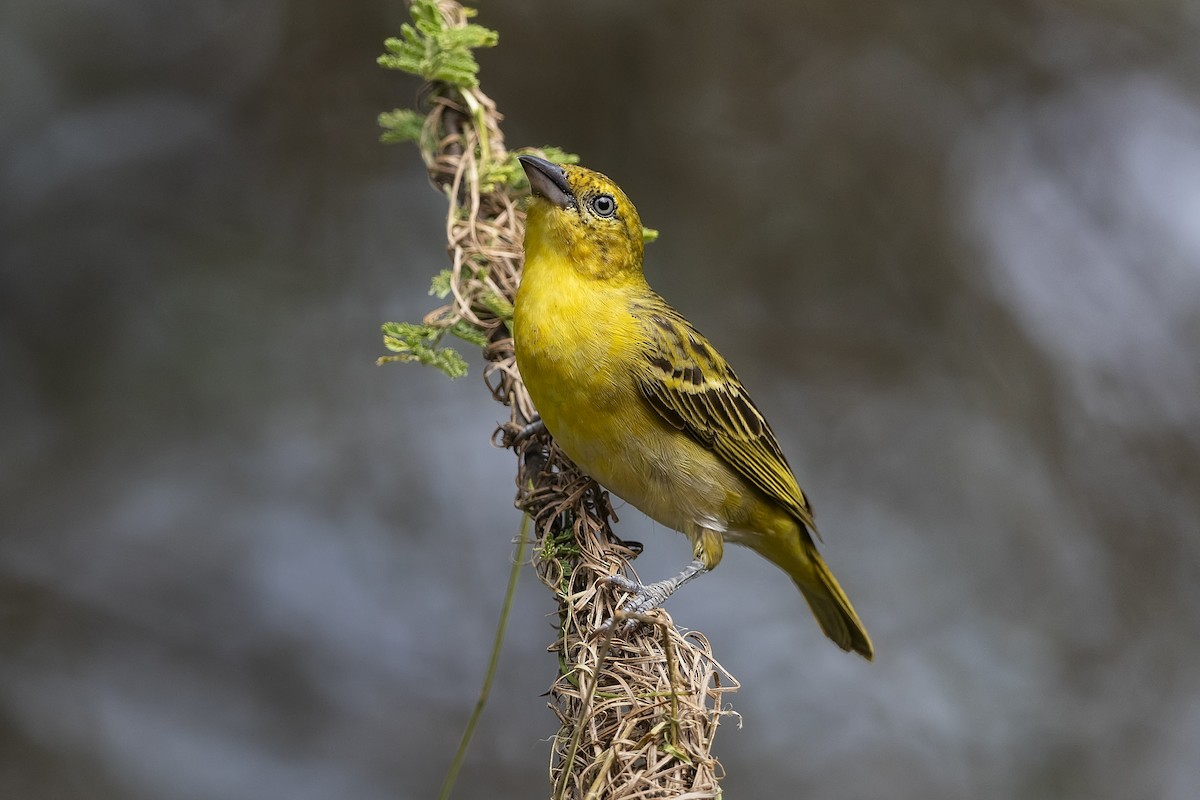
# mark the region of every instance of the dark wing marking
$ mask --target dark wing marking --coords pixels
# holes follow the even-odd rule
[[[688,322],[658,297],[653,305],[635,311],[644,323],[648,342],[638,379],[639,387],[649,403],[668,424],[685,432],[702,445],[716,453],[731,467],[755,486],[787,508],[800,522],[815,531],[810,504],[797,483],[771,429],[728,364]]]

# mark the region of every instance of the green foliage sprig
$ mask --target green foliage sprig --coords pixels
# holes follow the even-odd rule
[[[467,372],[467,365],[461,354],[451,348],[437,346],[445,330],[425,324],[392,322],[387,322],[382,325],[385,347],[397,355],[379,357],[376,363],[380,365],[388,363],[403,362],[416,362],[435,367],[453,379],[465,376]]]
[[[447,327],[440,327],[426,323],[384,322],[382,326],[384,346],[396,355],[379,357],[376,364],[415,362],[435,367],[453,379],[467,375],[467,364],[463,357],[452,348],[439,346],[445,335],[449,334],[481,348],[487,344],[486,333],[465,320],[459,319]],[[433,279],[429,294],[444,299],[451,291],[452,274],[450,270],[442,270]],[[497,295],[493,312],[502,318],[511,319],[512,306]],[[507,315],[500,313],[507,310]]]
[[[472,51],[476,48],[496,46],[499,33],[474,23],[461,27],[450,27],[445,24],[435,0],[413,0],[410,9],[412,24],[402,24],[400,36],[386,39],[385,46],[389,52],[378,57],[377,62],[385,68],[396,69],[420,76],[429,81],[442,81],[460,88],[473,88],[477,86],[479,66]],[[476,10],[467,8],[463,11],[469,16],[475,16]]]
[[[392,111],[381,113],[378,118],[378,124],[384,130],[379,139],[384,143],[391,144],[411,141],[419,143],[426,117],[415,110],[397,108]]]

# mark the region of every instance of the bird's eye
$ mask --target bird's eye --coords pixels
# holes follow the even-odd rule
[[[607,194],[599,194],[592,199],[590,204],[592,209],[598,216],[605,217],[611,217],[615,214],[616,208],[616,203],[613,197]]]

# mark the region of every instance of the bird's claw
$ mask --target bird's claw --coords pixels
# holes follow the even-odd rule
[[[603,579],[606,584],[621,590],[635,595],[643,589],[642,584],[636,581],[619,574],[614,574]]]
[[[524,425],[511,421],[500,425],[495,434],[494,442],[499,446],[506,448],[513,448],[534,437],[544,433],[546,429],[543,421],[539,418],[535,418],[532,422]]]
[[[630,633],[640,625],[645,623],[644,615],[660,606],[670,595],[674,587],[672,580],[649,584],[644,584],[618,574],[604,578],[603,583],[630,594],[619,610],[624,620],[611,617],[600,626],[599,632],[610,632],[622,635]]]
[[[518,444],[523,441],[546,431],[545,422],[539,417],[517,430],[512,435],[513,444]]]

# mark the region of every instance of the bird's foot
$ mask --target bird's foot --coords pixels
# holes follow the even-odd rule
[[[545,422],[539,417],[524,426],[514,433],[513,438],[514,443],[519,443],[527,439],[540,434],[546,431]]]
[[[629,633],[645,621],[644,615],[660,606],[682,585],[705,570],[703,563],[697,560],[692,562],[681,574],[668,579],[648,584],[644,584],[621,575],[609,576],[603,580],[608,585],[631,595],[622,605],[620,611],[624,621],[620,623],[610,618],[601,626],[601,630],[611,630],[621,633]]]
[[[613,575],[606,579],[607,584],[631,595],[622,605],[620,609],[628,614],[644,614],[662,605],[677,587],[677,580],[669,579],[649,584],[644,584],[621,575]]]
[[[506,448],[513,448],[531,438],[546,433],[545,423],[538,417],[523,426],[515,422],[505,423],[498,428],[494,442],[500,446]]]

